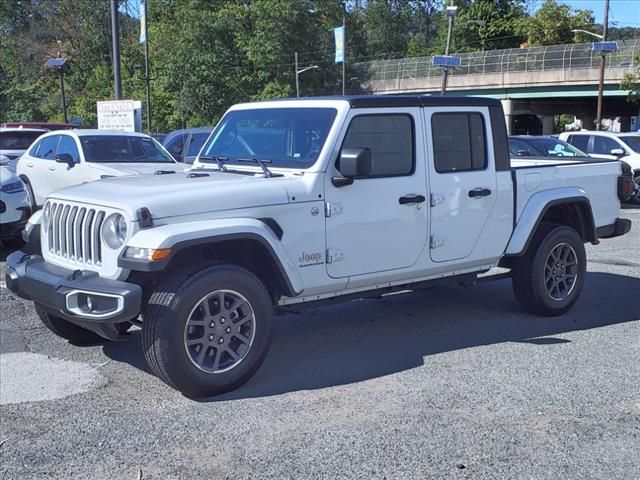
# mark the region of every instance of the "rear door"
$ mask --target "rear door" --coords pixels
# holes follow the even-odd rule
[[[488,109],[480,107],[476,109],[471,108],[452,108],[445,112],[430,108],[424,108],[425,122],[427,132],[429,156],[429,182],[431,194],[431,259],[435,262],[444,262],[463,259],[470,256],[494,209],[497,197],[497,184],[495,164],[492,148],[488,141],[491,137]]]
[[[57,145],[60,139],[60,135],[51,135],[42,139],[36,152],[34,157],[30,157],[23,159],[26,167],[24,172],[27,176],[31,185],[35,199],[35,203],[39,206],[43,205],[45,199],[54,190],[52,186],[51,176],[53,172],[57,167],[55,159]]]

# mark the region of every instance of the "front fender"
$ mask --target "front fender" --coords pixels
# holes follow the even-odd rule
[[[167,225],[142,230],[136,233],[127,243],[127,247],[158,249],[170,248],[174,250],[172,256],[181,249],[200,244],[214,243],[220,241],[238,239],[250,239],[258,241],[265,246],[272,256],[273,261],[280,269],[292,292],[301,292],[303,288],[303,281],[293,261],[273,230],[265,222],[252,218],[227,218],[223,219],[200,221]],[[120,258],[121,267],[130,268],[126,259]]]
[[[553,206],[565,203],[586,203],[591,214],[591,208],[589,199],[587,194],[584,190],[577,187],[563,187],[539,192],[531,196],[525,205],[521,214],[518,219],[513,233],[505,251],[505,255],[518,255],[525,251],[531,239],[535,233],[546,211]],[[593,218],[591,218],[592,228],[593,228]]]

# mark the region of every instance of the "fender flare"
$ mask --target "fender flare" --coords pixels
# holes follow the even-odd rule
[[[291,296],[298,296],[303,290],[303,281],[295,265],[278,236],[267,222],[251,218],[227,218],[214,220],[179,223],[155,227],[138,231],[127,243],[127,247],[158,249],[171,248],[172,252],[167,258],[156,261],[152,261],[124,258],[125,248],[122,252],[118,260],[119,267],[129,270],[147,272],[158,272],[164,270],[178,253],[194,246],[209,245],[225,241],[242,240],[251,240],[260,243],[268,253],[281,275],[287,290],[286,295]]]
[[[516,256],[523,254],[529,246],[542,220],[549,209],[555,206],[564,205],[579,205],[582,210],[580,222],[584,230],[578,232],[585,240],[595,244],[599,243],[590,201],[585,191],[578,188],[564,188],[544,191],[534,194],[525,205],[516,225],[505,251],[505,255]]]

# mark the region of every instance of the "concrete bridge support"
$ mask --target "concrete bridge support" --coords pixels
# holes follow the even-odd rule
[[[552,115],[543,115],[542,118],[542,134],[545,135],[550,135],[554,133],[554,116]]]

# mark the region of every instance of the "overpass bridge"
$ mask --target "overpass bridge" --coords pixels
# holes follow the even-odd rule
[[[592,51],[592,43],[575,44],[487,51],[459,54],[461,66],[449,71],[447,92],[451,94],[494,97],[502,100],[510,131],[514,117],[525,114],[542,115],[543,134],[552,133],[554,115],[566,113],[575,115],[581,119],[584,128],[592,128],[595,115],[599,79],[600,53]],[[354,65],[358,81],[363,89],[374,94],[411,93],[439,93],[442,80],[442,68],[433,66],[431,56],[377,61],[359,63]],[[638,64],[640,56],[640,39],[618,41],[619,51],[605,55],[606,60],[603,117],[621,117],[623,129],[630,116],[639,114],[638,106],[625,101],[629,92],[619,87],[624,75],[631,72]]]

